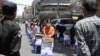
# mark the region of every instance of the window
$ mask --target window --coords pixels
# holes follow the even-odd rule
[[[69,24],[73,24],[75,22],[73,20],[69,20]]]
[[[57,20],[55,20],[50,23],[55,24],[57,23]]]
[[[60,24],[73,24],[73,21],[71,20],[62,20],[61,19]]]
[[[69,20],[62,20],[61,19],[60,24],[69,24]]]

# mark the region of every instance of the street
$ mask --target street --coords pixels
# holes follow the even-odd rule
[[[21,26],[21,30],[23,38],[22,36],[22,40],[21,49],[20,53],[21,51],[21,56],[40,56],[40,54],[34,54],[33,52],[33,48],[30,41],[27,36],[25,32],[25,28],[24,24],[19,25]],[[61,43],[60,43],[56,41],[55,40],[54,46],[54,50],[53,53],[54,51],[54,56],[71,56],[71,53],[69,47],[61,45],[63,44]]]
[[[99,51],[100,47],[99,43],[100,43],[100,7],[100,0],[29,0],[31,1],[23,0],[0,0],[0,56],[83,56],[87,55],[88,56],[100,56]],[[21,27],[21,31],[20,29]]]

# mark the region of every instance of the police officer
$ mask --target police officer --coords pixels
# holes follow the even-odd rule
[[[82,2],[84,3],[82,4],[83,6],[82,10],[83,8],[84,19],[83,19],[79,21],[75,24],[76,37],[78,41],[79,47],[79,51],[78,56],[100,56],[100,18],[95,15],[97,11],[97,5],[96,0],[86,0]]]
[[[13,21],[16,16],[17,6],[15,3],[11,2],[4,2],[2,5],[2,13],[4,16],[3,20],[0,22],[0,55],[3,56],[3,55],[6,56],[20,56],[19,49],[20,51],[21,43],[21,37],[20,28],[18,24]]]

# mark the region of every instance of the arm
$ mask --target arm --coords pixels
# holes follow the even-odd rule
[[[45,25],[42,30],[44,35],[46,36],[45,29]]]
[[[15,56],[15,53],[19,53],[19,52],[21,45],[21,38],[22,36],[20,32],[20,28],[17,26],[15,26],[15,30],[14,28],[12,36],[12,41],[10,45],[10,54],[8,55],[13,56]]]
[[[82,31],[82,29],[80,25],[75,25],[76,37],[78,41],[79,47],[79,55],[77,56],[91,56],[91,54],[89,48],[86,43],[84,35]]]

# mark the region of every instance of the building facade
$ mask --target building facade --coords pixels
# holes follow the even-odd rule
[[[32,6],[27,6],[24,8],[23,17],[24,20],[29,20],[33,18],[32,10]]]
[[[41,0],[35,0],[32,2],[32,6],[33,18],[36,18],[37,17],[38,19],[39,15],[39,10],[38,10],[40,7],[40,3],[39,5],[40,1]]]
[[[36,3],[37,2],[33,2],[33,5],[32,5],[34,9],[34,16],[38,15],[39,20],[40,19],[44,19],[48,18],[52,19],[56,18],[65,18],[73,16],[72,15],[72,9],[71,5],[76,2],[80,0],[40,0]],[[35,3],[35,7],[34,5]],[[58,17],[58,16],[59,16],[60,17]]]

